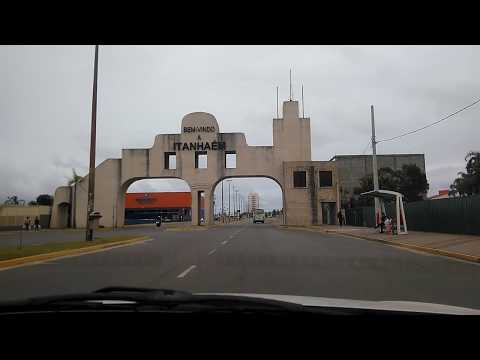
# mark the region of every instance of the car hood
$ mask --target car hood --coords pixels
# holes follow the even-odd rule
[[[480,310],[476,309],[440,304],[423,302],[407,301],[381,301],[359,300],[339,298],[318,297],[290,295],[268,294],[244,293],[195,293],[198,295],[225,295],[242,296],[267,299],[289,302],[306,306],[350,308],[381,310],[400,311],[426,313],[439,314],[464,315],[480,315]]]

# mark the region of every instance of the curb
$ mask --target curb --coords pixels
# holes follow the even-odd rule
[[[313,232],[320,232],[345,236],[383,243],[389,245],[401,247],[433,254],[445,256],[459,259],[471,262],[480,263],[480,257],[456,252],[452,252],[444,250],[427,247],[416,245],[409,244],[387,240],[380,239],[349,233],[339,232],[334,230],[330,230],[312,229],[304,227],[299,226],[297,227],[293,226],[281,225],[280,228],[286,229],[297,230],[301,230]]]
[[[387,240],[379,239],[374,238],[355,234],[347,233],[342,233],[330,230],[326,230],[325,233],[332,233],[366,240],[379,242],[390,245],[407,248],[433,254],[456,258],[472,262],[480,263],[480,257],[456,252],[452,252],[444,250],[427,247],[416,245],[409,244]]]
[[[120,241],[103,244],[94,245],[81,248],[64,250],[41,254],[5,260],[0,261],[0,269],[2,269],[35,262],[48,260],[66,256],[87,253],[95,251],[101,249],[110,248],[122,245],[131,244],[149,239],[150,238],[146,236],[142,236],[126,240],[120,240]]]

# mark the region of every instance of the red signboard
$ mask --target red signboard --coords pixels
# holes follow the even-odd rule
[[[151,192],[149,193],[126,193],[125,200],[125,208],[129,209],[142,208],[191,208],[191,192]]]

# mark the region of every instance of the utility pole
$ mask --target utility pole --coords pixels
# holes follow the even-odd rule
[[[92,224],[90,220],[90,215],[94,210],[94,198],[95,176],[95,162],[96,140],[96,123],[97,101],[97,85],[98,63],[98,45],[95,45],[94,71],[93,92],[92,101],[91,124],[90,154],[89,176],[88,191],[87,216],[86,229],[86,241],[93,241],[93,231]]]
[[[224,181],[223,178],[221,183],[222,185],[222,210],[221,212],[222,220],[224,223],[224,199],[223,194],[224,196],[223,185]]]
[[[374,107],[375,106],[371,105],[371,116],[372,138],[372,168],[373,176],[374,190],[379,190],[378,173],[377,165],[376,148],[375,128],[374,113]],[[377,224],[381,221],[379,212],[380,206],[379,198],[375,197],[374,199],[375,205],[375,224]]]

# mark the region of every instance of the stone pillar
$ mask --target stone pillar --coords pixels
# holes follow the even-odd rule
[[[213,225],[214,223],[214,216],[213,195],[213,191],[208,190],[204,192],[205,198],[204,198],[205,224],[208,225]]]
[[[198,225],[199,223],[198,213],[199,209],[198,198],[198,191],[201,189],[196,188],[192,188],[192,195],[191,214],[191,224],[194,225]]]
[[[124,226],[125,208],[125,192],[122,187],[118,192],[116,200],[116,204],[115,219],[116,227],[119,228]]]

